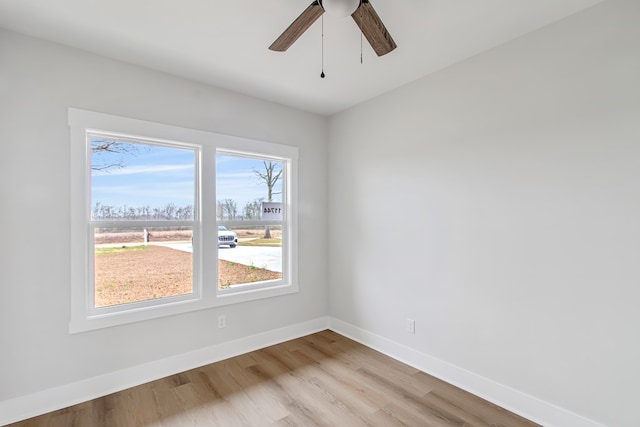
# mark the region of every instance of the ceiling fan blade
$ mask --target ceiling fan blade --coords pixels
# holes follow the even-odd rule
[[[316,0],[302,12],[300,16],[294,20],[290,26],[273,42],[269,49],[275,51],[285,51],[311,26],[325,11],[320,2],[321,1]]]
[[[378,56],[382,56],[394,50],[397,46],[395,42],[389,33],[371,4],[368,0],[361,0],[359,7],[353,12],[352,17]]]

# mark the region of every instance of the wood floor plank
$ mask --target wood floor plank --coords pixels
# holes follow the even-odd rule
[[[487,424],[493,427],[530,427],[538,425],[495,405],[483,399],[427,374],[423,372],[419,372],[415,374],[416,379],[430,384],[433,389],[431,396],[439,400],[441,406],[456,407],[458,411],[463,412],[478,419]]]
[[[311,335],[168,377],[120,392],[14,424],[9,427],[68,427],[73,426],[120,427],[260,426],[298,427],[396,427],[400,426],[433,427],[533,427],[537,425],[427,374],[331,331],[323,331]]]
[[[461,419],[468,425],[476,427],[495,427],[495,424],[489,423],[480,416],[475,413],[471,412],[459,407],[452,402],[448,401],[440,396],[433,392],[431,392],[424,396],[424,400],[434,407],[441,408]]]
[[[252,408],[255,408],[256,415],[263,420],[267,420],[271,422],[275,422],[288,416],[289,412],[282,404],[282,403],[269,389],[261,384],[261,380],[251,374],[247,368],[254,365],[248,365],[245,363],[236,364],[236,359],[231,359],[230,364],[228,368],[230,373],[238,384],[242,387],[244,393],[252,403]]]
[[[275,377],[262,367],[259,363],[247,368],[247,372],[260,381],[261,387],[265,388],[267,392],[273,395],[289,413],[283,420],[290,423],[294,423],[294,425],[325,425],[320,419],[316,420],[313,413],[304,403],[299,401],[292,396],[292,393],[296,394],[297,390],[286,390],[277,380],[277,376]]]
[[[407,425],[389,414],[382,409],[379,409],[368,417],[367,418],[368,425],[372,427],[406,427]]]
[[[355,369],[351,369],[335,359],[325,358],[316,362],[317,371],[310,382],[315,386],[342,403],[348,410],[358,414],[366,425],[370,425],[371,414],[376,412],[387,401],[382,391],[368,386],[357,373]],[[313,361],[314,352],[312,348],[300,348],[292,353],[293,356],[309,362]]]
[[[386,395],[378,388],[376,384],[369,381],[357,372],[357,367],[350,366],[342,361],[326,358],[318,361],[320,368],[325,372],[327,377],[331,378],[335,378],[345,386],[358,394],[353,397],[359,399],[368,403],[377,408],[381,408],[387,401]],[[297,350],[296,353],[301,357],[305,357],[309,359],[313,359],[315,350],[310,348]]]
[[[431,404],[423,398],[415,388],[410,388],[403,384],[397,383],[378,372],[362,368],[361,373],[376,382],[382,388],[388,391],[391,403],[383,408],[390,411],[396,416],[393,417],[405,422],[406,419],[414,425],[412,421],[417,415],[427,425],[435,427],[446,427],[461,426],[465,425],[463,420],[441,407],[437,407]]]
[[[280,386],[282,391],[287,394],[287,398],[294,407],[304,408],[308,418],[313,420],[317,425],[326,426],[331,426],[338,425],[345,422],[344,418],[349,414],[342,411],[340,407],[333,405],[331,401],[314,387],[312,387],[298,371],[290,370],[286,364],[282,359],[271,354],[267,351],[258,351],[256,357],[260,365],[265,371],[270,373],[274,381]]]

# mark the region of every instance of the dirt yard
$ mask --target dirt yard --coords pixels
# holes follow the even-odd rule
[[[99,249],[95,259],[96,287],[95,307],[102,307],[186,294],[192,292],[192,257],[190,253],[159,246],[150,245],[134,247]],[[219,281],[218,285],[222,288],[238,284],[282,278],[281,273],[245,265],[219,260]]]

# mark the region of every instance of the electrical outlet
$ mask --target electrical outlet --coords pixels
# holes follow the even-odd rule
[[[415,320],[408,318],[407,317],[406,324],[406,329],[407,333],[414,334],[415,334]]]
[[[224,315],[219,315],[218,318],[218,328],[225,328],[226,326],[226,316]]]

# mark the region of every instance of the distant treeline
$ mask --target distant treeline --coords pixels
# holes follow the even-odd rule
[[[93,220],[103,220],[107,221],[112,220],[192,220],[194,217],[194,207],[190,205],[179,207],[172,203],[169,203],[163,207],[137,206],[115,206],[105,205],[99,202],[94,205],[92,212],[92,216]],[[216,214],[218,220],[253,220],[260,219],[261,213],[261,204],[263,199],[257,199],[252,202],[246,203],[241,213],[238,210],[236,202],[230,199],[217,200],[217,210]]]
[[[192,220],[194,217],[194,207],[190,205],[179,207],[174,204],[170,203],[161,208],[156,207],[144,206],[135,207],[129,206],[114,206],[104,205],[100,203],[96,203],[92,211],[93,220]]]
[[[237,203],[231,199],[217,200],[217,220],[255,220],[260,219],[261,215],[262,198],[246,203],[241,213],[238,210]]]

